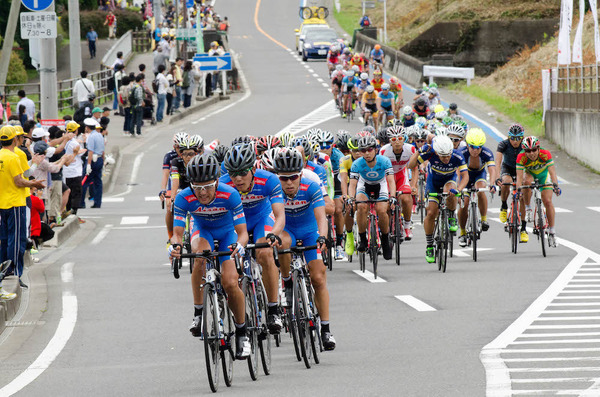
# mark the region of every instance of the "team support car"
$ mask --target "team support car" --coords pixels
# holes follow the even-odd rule
[[[302,42],[304,41],[307,31],[314,28],[330,28],[326,21],[324,19],[316,18],[311,18],[303,21],[299,29],[295,29],[296,41],[296,49],[299,55],[303,54],[302,53]]]
[[[322,58],[326,58],[329,50],[332,45],[339,45],[343,44],[343,41],[339,39],[334,29],[320,29],[318,30],[314,30],[307,32],[303,45],[302,56],[302,60],[306,61],[310,58],[315,59]]]

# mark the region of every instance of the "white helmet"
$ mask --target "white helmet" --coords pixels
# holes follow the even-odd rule
[[[363,72],[362,74],[361,72],[360,79],[363,80],[367,80],[369,79],[369,75],[368,74]]]
[[[360,71],[360,67],[358,65],[354,65],[353,64],[352,69],[354,72],[358,72]]]
[[[336,66],[336,70],[341,71],[343,70],[343,65],[339,64],[337,65]]]
[[[366,92],[369,93],[369,94],[374,92],[374,86],[370,85],[369,84],[366,88]]]
[[[388,83],[384,83],[381,85],[381,89],[384,90],[388,90],[390,89],[390,85]]]
[[[412,108],[409,106],[405,106],[403,109],[403,115],[406,116],[411,115],[413,112]]]
[[[445,135],[438,135],[433,141],[433,148],[436,153],[440,156],[447,156],[451,155],[454,149],[454,146],[450,138]]]
[[[354,72],[351,70],[347,70],[345,73],[346,77],[350,77],[354,76]]]
[[[435,114],[435,118],[439,120],[441,120],[448,116],[448,115],[447,111],[443,110],[445,111],[440,111],[436,113]]]
[[[438,91],[437,88],[434,87],[430,87],[429,90],[429,94],[432,95],[436,96],[438,95]]]

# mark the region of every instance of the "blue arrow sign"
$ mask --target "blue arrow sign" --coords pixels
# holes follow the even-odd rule
[[[22,4],[28,9],[32,11],[41,11],[45,10],[51,6],[54,0],[21,0]]]
[[[222,56],[206,56],[198,54],[194,56],[193,60],[200,63],[200,71],[225,71],[232,70],[232,63],[231,54],[227,53]]]

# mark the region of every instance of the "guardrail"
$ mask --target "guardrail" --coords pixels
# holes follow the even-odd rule
[[[445,66],[423,65],[423,77],[429,77],[429,84],[433,83],[433,77],[448,78],[467,79],[467,86],[470,86],[471,81],[475,76],[474,68],[452,67]]]
[[[117,58],[117,52],[123,52],[123,57],[126,61],[132,54],[132,50],[133,46],[132,43],[133,39],[132,30],[130,30],[120,37],[104,56],[101,61],[102,65],[109,67],[114,63]]]
[[[577,66],[573,65],[554,68],[549,71],[550,87],[550,109],[565,110],[600,111],[600,70],[598,64]]]
[[[133,52],[147,52],[152,50],[152,38],[148,31],[144,30],[136,30],[132,32],[132,48]]]

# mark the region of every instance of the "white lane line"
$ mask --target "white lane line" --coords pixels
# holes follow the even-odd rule
[[[42,352],[30,366],[12,381],[0,390],[0,395],[8,397],[18,392],[35,380],[39,376],[50,366],[66,345],[72,335],[77,319],[77,315],[78,307],[77,298],[72,292],[72,273],[73,263],[65,263],[61,268],[61,277],[63,280],[64,288],[62,298],[62,315],[54,335]]]
[[[314,70],[312,68],[308,68],[307,71],[310,73],[314,73]]]
[[[149,216],[124,216],[126,217],[122,217],[120,224],[125,225],[146,224],[149,220]]]
[[[576,325],[578,324],[572,325],[533,325],[528,328],[531,329],[584,329],[600,329],[600,323],[596,324],[582,324]]]
[[[325,81],[321,78],[317,78],[317,81],[322,83]]]
[[[600,348],[550,348],[546,349],[508,349],[502,350],[502,354],[511,354],[532,353],[554,353],[577,352],[600,352]]]
[[[312,76],[315,77],[319,77],[319,75],[315,73],[313,73]]]
[[[191,122],[191,124],[196,124],[203,121],[207,118],[215,115],[225,111],[238,104],[246,100],[251,94],[250,86],[248,84],[244,73],[242,69],[238,66],[238,73],[242,81],[242,84],[245,90],[244,94],[241,98],[234,102],[222,108],[214,110],[206,116],[198,120]],[[237,55],[235,58],[237,59]]]
[[[319,124],[321,124],[333,118],[339,117],[339,112],[337,109],[333,100],[330,100],[311,112],[303,116],[289,124],[279,131],[276,135],[280,136],[284,132],[291,132],[292,134],[296,134],[307,129]]]
[[[125,230],[144,229],[157,229],[166,228],[166,225],[162,225],[158,226],[139,226],[119,227],[114,227],[113,230]]]
[[[512,382],[520,384],[535,383],[550,383],[557,382],[561,383],[566,382],[590,382],[594,380],[594,378],[583,377],[581,378],[545,378],[533,379],[529,378],[525,379],[513,379]]]
[[[600,212],[600,207],[586,207],[589,209],[593,211]]]
[[[110,231],[113,226],[112,224],[109,224],[105,225],[91,242],[91,245],[96,245],[100,243],[106,236]]]
[[[557,340],[552,340],[520,341],[516,341],[511,343],[511,345],[520,345],[541,344],[577,344],[596,343],[600,343],[600,339],[579,339],[565,340],[555,339]]]
[[[582,316],[566,317],[562,317],[542,316],[544,317],[539,317],[534,320],[535,322],[546,321],[581,321],[594,320],[596,321],[600,319],[600,317],[596,316]]]
[[[522,358],[504,359],[504,361],[517,363],[520,362],[543,362],[566,361],[600,361],[600,357],[588,357],[580,356],[578,357],[561,357],[539,358]]]
[[[569,372],[576,371],[583,372],[596,371],[600,370],[600,367],[566,367],[562,368],[509,368],[509,372],[519,372],[523,373],[540,372]]]
[[[397,295],[394,297],[411,307],[418,311],[436,311],[436,309],[424,302],[410,295]]]
[[[122,197],[105,197],[107,198],[103,198],[102,201],[104,203],[117,203],[124,202],[124,198]]]
[[[122,193],[116,194],[107,198],[114,198],[126,195],[130,193],[137,178],[137,173],[138,175],[140,164],[141,166],[141,161],[144,155],[144,152],[140,152],[136,157],[133,164],[129,183],[126,190]]]
[[[323,82],[322,85],[323,87],[328,88],[329,86],[329,84]]]
[[[459,257],[471,257],[472,255],[472,248],[465,248],[463,249],[454,249],[453,251],[453,255],[455,255]],[[477,251],[480,252],[494,250],[494,248],[477,248]]]
[[[564,314],[585,313],[600,313],[600,309],[590,309],[586,310],[546,310],[542,313],[547,314],[559,314],[557,313]]]
[[[376,278],[375,280],[373,273],[367,270],[363,273],[362,271],[358,270],[353,270],[353,272],[363,278],[372,283],[383,283],[387,282],[387,281],[378,276],[377,280]]]
[[[519,337],[520,338],[531,338],[552,337],[559,337],[582,336],[600,336],[600,332],[567,332],[565,333],[538,333],[524,334]]]
[[[358,118],[361,123],[364,123],[364,118],[361,116],[358,117]]]
[[[157,196],[146,196],[145,199],[145,201],[160,201],[160,198]]]

